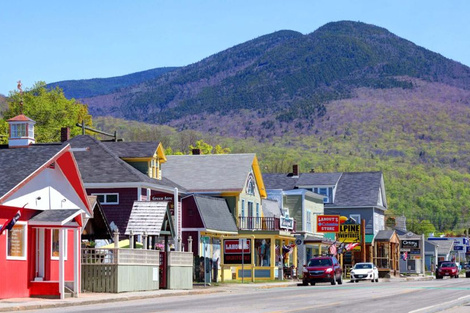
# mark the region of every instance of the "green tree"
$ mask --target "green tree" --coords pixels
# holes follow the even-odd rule
[[[81,131],[75,124],[84,121],[86,125],[92,125],[92,117],[88,113],[88,109],[86,105],[80,103],[74,99],[67,99],[61,89],[57,87],[50,90],[46,89],[44,82],[38,82],[31,88],[22,93],[17,91],[11,92],[7,100],[8,104],[8,108],[3,114],[5,121],[21,113],[20,102],[23,101],[23,114],[36,121],[35,130],[36,142],[56,142],[60,140],[60,129],[68,126],[71,130],[71,137],[79,135]]]

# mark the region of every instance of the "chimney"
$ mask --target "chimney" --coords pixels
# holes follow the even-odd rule
[[[192,149],[192,155],[200,155],[201,153],[201,149]]]
[[[68,127],[62,127],[61,130],[61,140],[60,138],[61,142],[63,142],[68,141],[70,138],[70,128]]]
[[[293,166],[293,176],[299,176],[299,173],[298,166],[299,165],[295,164]]]

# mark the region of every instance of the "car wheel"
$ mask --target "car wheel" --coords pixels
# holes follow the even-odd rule
[[[337,281],[339,285],[342,285],[343,283],[343,278],[341,274],[340,277],[338,281]]]
[[[470,272],[467,272],[466,274],[466,278],[470,278]]]
[[[436,279],[442,279],[442,276],[436,276]]]
[[[315,286],[315,282],[313,282],[309,283],[313,286]]]
[[[355,283],[358,283],[359,281],[360,280],[355,280]]]
[[[309,285],[308,284],[308,282],[306,281],[302,281],[302,285],[305,286]]]

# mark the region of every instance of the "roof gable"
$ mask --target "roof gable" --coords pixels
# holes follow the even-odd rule
[[[81,135],[68,140],[71,145],[85,184],[105,184],[122,183],[126,184],[139,183],[145,183],[155,185],[155,188],[159,188],[164,191],[168,192],[175,187],[185,190],[180,186],[167,179],[158,180],[149,177],[133,167],[124,161],[103,143],[88,135]]]
[[[148,235],[154,235],[159,236],[163,234],[174,236],[174,234],[171,216],[168,207],[168,202],[164,201],[159,202],[151,201],[135,201],[132,208],[125,234],[130,235],[131,230],[134,235],[141,235],[145,233]]]
[[[27,148],[0,150],[0,164],[2,164],[0,171],[0,203],[11,206],[22,207],[39,210],[58,209],[81,209],[89,215],[92,214],[85,190],[83,186],[78,168],[70,151],[70,147],[61,145],[32,145]]]
[[[372,207],[378,207],[379,197],[379,191],[382,190],[383,184],[382,172],[345,172],[342,175],[338,183],[333,206],[341,206]],[[384,209],[386,205],[384,201]]]
[[[217,154],[213,155],[173,155],[167,156],[167,162],[162,165],[162,169],[163,175],[191,192],[240,192],[244,188],[248,173],[252,170],[255,159],[255,154]],[[257,183],[260,184],[257,176]],[[263,189],[265,184],[262,184]]]

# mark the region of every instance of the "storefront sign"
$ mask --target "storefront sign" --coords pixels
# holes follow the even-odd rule
[[[360,224],[342,224],[337,235],[337,240],[343,242],[360,242],[360,231],[361,229]]]
[[[456,245],[454,245],[454,251],[464,251],[464,246]]]
[[[401,247],[404,248],[419,248],[419,240],[402,240],[401,243]]]
[[[294,225],[294,220],[293,218],[289,218],[283,217],[281,215],[280,220],[280,228],[287,229],[293,229]]]
[[[338,233],[339,231],[340,220],[340,216],[338,215],[318,215],[317,218],[317,232],[327,232]]]
[[[242,264],[243,259],[245,264],[251,264],[251,239],[231,239],[229,240],[224,240],[224,264]]]

